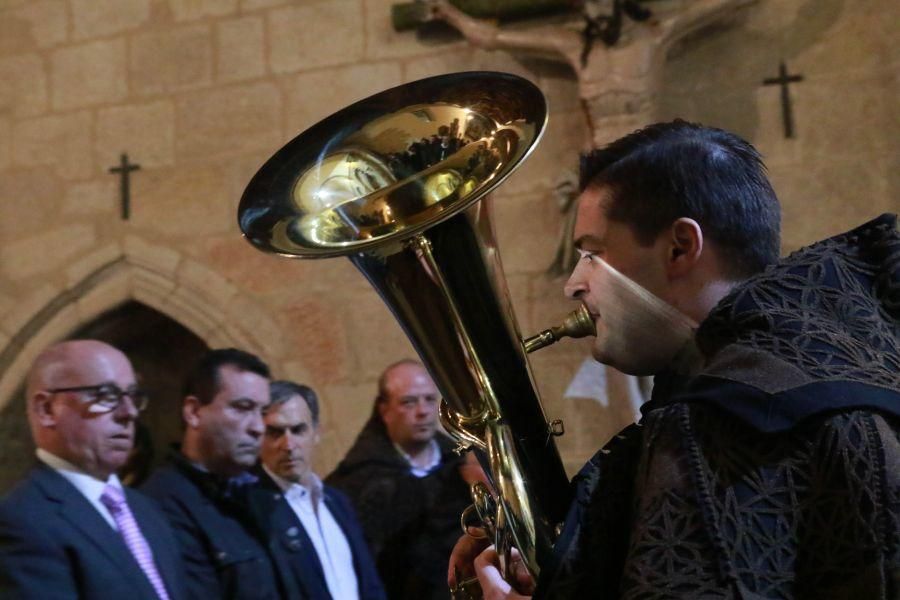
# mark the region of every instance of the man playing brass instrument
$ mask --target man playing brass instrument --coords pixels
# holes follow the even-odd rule
[[[565,287],[566,295],[584,304],[597,323],[593,357],[632,375],[656,375],[652,399],[642,408],[642,421],[623,430],[573,478],[574,499],[549,564],[542,564],[534,595],[543,598],[886,598],[900,594],[900,241],[894,216],[884,215],[849,232],[806,247],[779,262],[779,205],[757,151],[743,139],[724,131],[678,121],[648,126],[582,158],[581,193],[574,236],[581,257]],[[464,536],[452,555],[448,581],[455,586],[457,574],[477,574],[486,598],[522,597],[500,576],[496,551]]]

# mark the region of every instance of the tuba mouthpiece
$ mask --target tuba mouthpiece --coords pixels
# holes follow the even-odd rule
[[[523,344],[527,354],[553,344],[565,337],[578,338],[596,335],[596,326],[586,306],[582,304],[579,308],[569,313],[561,325],[543,331],[524,340]]]

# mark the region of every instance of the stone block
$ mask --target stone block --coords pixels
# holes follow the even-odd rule
[[[403,60],[404,71],[403,75],[404,81],[412,81],[436,75],[472,70],[476,50],[463,41],[453,47],[452,51],[441,48],[439,52],[424,56]]]
[[[134,277],[132,287],[132,299],[173,319],[175,318],[167,309],[166,302],[171,292],[164,292],[151,285],[146,285],[141,278]],[[178,322],[190,330],[189,324]],[[196,335],[202,337],[201,333],[191,330]]]
[[[39,349],[35,346],[28,346],[16,355],[4,372],[4,377],[0,379],[0,408],[15,411],[15,418],[23,418],[25,404],[22,395],[15,395],[21,388],[34,360],[43,348]],[[4,418],[3,428],[9,427],[8,418]]]
[[[334,432],[339,445],[343,450],[338,459],[348,450],[370,416],[377,392],[377,378],[356,384],[328,383],[316,388],[319,397],[321,410],[320,421],[321,427]]]
[[[102,269],[121,259],[123,254],[119,242],[112,242],[96,249],[74,261],[66,270],[66,276],[67,288],[71,288],[80,284],[87,278]]]
[[[173,104],[168,99],[144,104],[126,105],[98,110],[95,141],[95,150],[98,164],[105,173],[110,166],[118,164],[121,153],[128,153],[130,161],[138,164],[143,168],[148,168],[171,165],[174,161],[175,145],[175,112]]]
[[[864,157],[855,159],[820,162],[805,169],[790,167],[779,167],[770,170],[771,181],[782,203],[782,246],[786,253],[824,238],[850,229],[888,210],[896,211],[896,198],[886,192],[885,187],[889,169],[888,164],[882,161],[871,161]]]
[[[226,157],[217,162],[225,170],[227,195],[232,204],[233,211],[236,216],[241,198],[249,182],[269,155],[274,153],[285,140],[281,135],[271,148],[262,152],[258,150],[247,153],[243,153],[230,157]]]
[[[120,101],[128,95],[128,87],[125,40],[121,39],[109,39],[90,42],[58,49],[51,54],[51,95],[53,109],[64,110]]]
[[[0,54],[18,54],[33,48],[46,48],[65,42],[67,38],[68,19],[67,4],[64,0],[28,0],[17,5],[5,7],[5,10],[0,9]]]
[[[73,36],[77,40],[109,36],[137,28],[146,23],[150,16],[151,0],[72,0],[71,12],[73,19]]]
[[[3,84],[0,88],[0,114],[5,112],[14,117],[18,118],[36,115],[45,112],[48,106],[47,95],[47,79],[43,61],[39,54],[20,54],[0,59],[0,80]]]
[[[60,179],[52,173],[47,173],[45,169],[15,169],[0,175],[0,204],[4,207],[0,220],[0,238],[4,244],[16,239],[45,230],[48,224],[59,209],[59,200],[64,192],[64,186]]]
[[[375,93],[402,83],[400,66],[392,62],[381,62],[355,65],[300,74],[289,80],[288,89],[287,120],[289,136],[293,137],[335,111]]]
[[[68,338],[82,323],[75,304],[67,304],[48,317],[25,343],[26,349],[24,353],[31,354],[27,351],[34,348],[35,354],[32,359],[40,352],[52,345]]]
[[[266,348],[266,354],[274,358],[281,358],[284,354],[286,339],[289,335],[281,327],[275,317],[275,311],[261,304],[253,298],[244,294],[235,294],[225,310],[225,322],[231,324],[234,329],[241,331],[258,347]]]
[[[788,2],[775,4],[764,2],[755,2],[752,6],[745,10],[746,16],[744,29],[755,34],[769,36],[783,28],[785,23],[793,23],[802,22],[804,17],[801,13],[804,6],[798,2]]]
[[[0,56],[13,55],[19,54],[24,51],[36,49],[37,46],[31,35],[30,26],[28,22],[15,17],[10,10],[0,12]]]
[[[49,318],[47,322],[43,323],[40,329],[34,336],[29,339],[28,343],[34,345],[39,348],[44,349],[54,344],[67,338],[83,323],[80,318],[77,308],[75,304],[70,304],[63,307]]]
[[[267,334],[284,340],[284,347],[288,348],[291,358],[304,364],[314,374],[318,381],[334,381],[345,380],[350,377],[350,364],[351,355],[348,346],[349,333],[344,321],[339,317],[348,315],[335,310],[333,298],[327,299],[317,295],[306,294],[288,305],[282,307],[277,311],[284,328]]]
[[[14,298],[8,294],[0,293],[0,315],[5,315],[9,313],[13,308],[17,304]],[[2,352],[2,348],[5,347],[5,342],[0,345],[0,352]]]
[[[132,299],[134,295],[130,277],[125,270],[119,270],[110,274],[84,293],[76,302],[77,310],[81,323],[88,323],[108,311]]]
[[[177,251],[165,246],[152,244],[142,238],[135,235],[125,235],[123,242],[123,248],[127,261],[143,269],[158,273],[173,280],[182,256]]]
[[[296,1],[294,0],[241,0],[240,5],[240,9],[241,13],[245,13],[265,9],[292,4]]]
[[[44,166],[52,168],[52,172],[66,179],[85,179],[93,173],[93,155],[91,148],[92,115],[88,110],[61,116],[56,115],[14,122],[12,138],[13,156],[13,165],[28,167]]]
[[[210,17],[220,17],[229,15],[236,12],[238,5],[238,0],[168,0],[168,5],[175,21],[182,21],[195,20]]]
[[[144,268],[134,268],[131,275],[132,285],[136,298],[140,295],[144,297],[153,297],[155,302],[159,305],[163,304],[165,299],[173,292],[176,286],[176,282],[169,276]]]
[[[197,293],[214,301],[216,306],[225,306],[237,292],[237,288],[224,277],[212,269],[194,260],[187,259],[182,260],[176,272],[176,279],[183,286],[197,291]]]
[[[34,288],[24,288],[16,303],[0,320],[0,329],[9,335],[15,335],[40,311],[62,292],[53,283],[45,282]]]
[[[12,123],[8,117],[0,117],[0,170],[7,169],[12,163],[11,153]]]
[[[65,265],[74,257],[92,247],[96,241],[96,232],[93,225],[84,223],[73,223],[62,227],[54,228],[18,241],[4,244],[0,251],[0,272],[15,281],[39,274],[51,272]]]
[[[133,91],[139,94],[155,94],[168,93],[208,85],[212,79],[212,43],[209,25],[199,24],[139,34],[131,38],[130,47],[129,75]]]
[[[293,360],[287,360],[283,365],[281,371],[274,376],[280,379],[286,379],[297,382],[306,384],[315,387],[316,380],[312,372],[301,362]]]
[[[310,284],[309,290],[327,294],[334,294],[337,289],[343,294],[348,294],[355,297],[366,297],[371,294],[374,299],[376,293],[374,289],[368,282],[360,271],[347,259],[338,259],[340,260],[316,261],[317,272]]]
[[[89,155],[85,153],[85,146],[90,136],[91,117],[87,111],[76,115],[69,115],[68,118],[53,116],[15,122],[12,129],[11,142],[14,152],[12,159],[14,166],[22,167],[43,166],[56,167],[49,172],[54,175],[59,173],[69,177],[86,176],[92,163]]]
[[[197,242],[196,257],[239,284],[246,289],[250,289],[259,294],[267,294],[278,289],[292,289],[310,279],[308,267],[313,267],[313,261],[291,260],[261,252],[240,236],[229,233]]]
[[[102,215],[111,216],[117,214],[119,210],[120,192],[120,183],[111,176],[107,176],[102,179],[71,183],[66,187],[61,211],[63,215],[77,216],[86,215],[97,217]]]
[[[248,351],[259,355],[262,347],[261,342],[250,337],[246,332],[235,326],[231,325],[226,325],[208,333],[204,338],[205,343],[211,348],[220,348],[233,347]]]
[[[838,159],[851,160],[867,156],[874,160],[896,148],[900,125],[897,120],[897,105],[896,84],[877,76],[854,77],[848,76],[842,80],[814,79],[802,82],[792,92],[797,140],[802,149],[802,162],[807,164]]]
[[[176,100],[176,128],[179,133],[176,143],[176,155],[179,162],[218,162],[221,158],[256,152],[263,156],[267,156],[280,146],[282,139],[281,128],[283,107],[280,91],[276,85],[267,82],[241,85],[188,94]]]
[[[847,75],[881,72],[888,77],[897,71],[891,68],[892,59],[897,58],[895,38],[900,11],[894,3],[886,3],[874,10],[862,8],[856,5],[845,7],[843,11],[825,31],[814,31],[810,24],[804,24],[803,30],[789,34],[789,39],[798,37],[808,42],[799,48],[789,65],[793,71],[802,73],[809,78],[832,77],[837,84]]]
[[[268,13],[269,47],[269,65],[275,73],[285,73],[308,70],[319,67],[356,63],[364,59],[364,31],[362,0],[308,0],[300,5],[274,10]]]
[[[264,19],[259,16],[244,17],[221,21],[216,25],[216,77],[218,81],[229,82],[244,80],[262,76],[266,71]]]
[[[322,476],[326,476],[334,470],[339,462],[350,448],[349,444],[341,444],[336,437],[336,431],[332,429],[320,429],[320,442],[317,447],[313,462],[314,472]]]
[[[233,231],[237,236],[235,215],[226,196],[222,170],[215,167],[196,167],[185,166],[177,168],[139,170],[132,177],[131,189],[132,195],[131,226],[166,237],[181,236],[193,238]]]
[[[513,196],[497,196],[494,200],[494,210],[498,242],[506,275],[521,273],[540,273],[552,262],[562,225],[562,216],[556,201],[549,193],[529,194],[517,194]]]
[[[391,17],[391,6],[400,2],[397,0],[365,0],[366,30],[366,41],[365,56],[371,59],[402,58],[421,56],[438,52],[451,54],[459,50],[467,42],[455,37],[451,43],[446,38],[451,36],[443,36],[437,41],[434,36],[426,37],[419,36],[415,31],[396,32],[393,28]]]
[[[211,306],[199,301],[193,291],[178,286],[165,299],[161,307],[161,311],[203,338],[223,323],[223,313]]]
[[[350,364],[350,381],[355,383],[363,381],[377,379],[386,365],[405,358],[418,358],[414,348],[388,307],[375,293],[363,297],[353,296],[351,302],[335,300],[332,305],[335,311],[335,318],[342,314],[341,319],[347,323],[347,345],[349,352],[347,359]]]

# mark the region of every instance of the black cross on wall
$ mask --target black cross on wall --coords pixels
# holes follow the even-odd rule
[[[121,174],[121,219],[128,220],[130,216],[130,172],[141,169],[139,164],[130,164],[127,153],[120,154],[120,166],[109,168],[109,172]]]
[[[778,77],[768,78],[764,79],[763,85],[780,85],[781,89],[781,99],[785,138],[794,138],[794,131],[792,109],[791,101],[789,91],[789,84],[802,81],[803,75],[789,75],[784,61],[781,61],[779,68],[779,73]]]

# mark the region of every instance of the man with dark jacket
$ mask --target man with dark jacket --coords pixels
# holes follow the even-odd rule
[[[279,573],[290,580],[296,592],[291,598],[317,600],[384,600],[385,594],[374,563],[353,509],[345,495],[329,486],[325,486],[312,470],[314,451],[319,442],[318,420],[319,410],[318,400],[312,388],[287,381],[277,381],[270,384],[271,402],[264,414],[265,428],[260,456],[261,465],[257,472],[261,482],[250,496],[250,513]]]
[[[141,489],[159,502],[175,531],[186,564],[188,591],[191,598],[270,599],[290,596],[290,592],[276,576],[265,547],[254,535],[246,519],[246,488],[257,479],[248,472],[256,462],[263,430],[262,411],[269,401],[269,371],[267,366],[254,355],[235,349],[212,350],[203,357],[188,379],[182,413],[185,430],[181,447],[170,454],[169,463],[151,476]]]
[[[651,401],[643,407],[641,423],[627,428],[589,461],[571,483],[574,499],[551,558],[540,568],[535,598],[578,599],[604,594],[611,598],[896,598],[900,576],[900,239],[894,216],[887,215],[779,259],[779,206],[758,152],[738,135],[677,120],[649,126],[584,156],[574,240],[581,257],[566,285],[566,295],[586,305],[596,324],[594,358],[633,375],[656,375]],[[499,577],[496,551],[488,547],[473,562],[487,598],[523,598]],[[463,538],[454,555],[454,566],[462,573],[477,544]]]
[[[473,472],[483,477],[479,469],[454,453],[452,441],[437,431],[439,395],[435,385],[422,365],[412,360],[404,360],[388,367],[381,376],[375,410],[351,449],[326,482],[348,494],[355,506],[389,597],[393,599],[449,598],[446,576],[447,559],[459,534],[459,515],[471,503],[467,482],[461,473]]]
[[[26,383],[27,413],[40,464],[0,503],[0,597],[14,599],[77,598],[83,599],[130,598],[137,600],[177,600],[185,597],[183,567],[172,531],[152,501],[123,486],[114,472],[124,465],[132,449],[137,415],[147,404],[147,397],[137,386],[131,364],[121,351],[95,340],[71,340],[53,346],[37,356]]]

